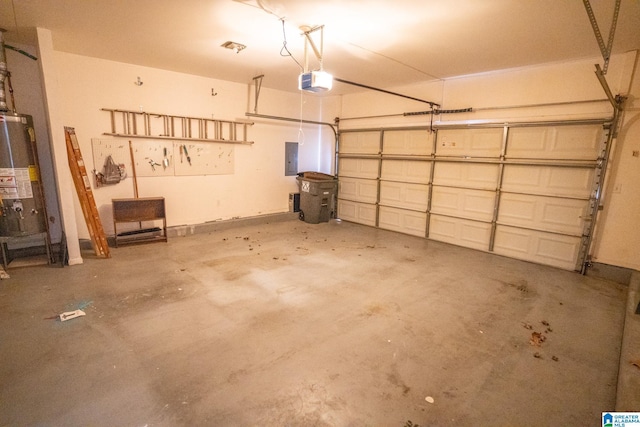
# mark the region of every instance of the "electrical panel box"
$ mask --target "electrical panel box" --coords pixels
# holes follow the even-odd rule
[[[296,176],[298,173],[298,142],[285,142],[285,176]]]

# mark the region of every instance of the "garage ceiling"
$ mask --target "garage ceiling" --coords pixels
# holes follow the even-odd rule
[[[263,86],[296,92],[299,67],[283,49],[284,40],[294,59],[303,64],[304,40],[299,27],[324,25],[324,69],[339,78],[385,89],[403,85],[489,71],[600,56],[600,51],[582,1],[578,0],[397,0],[391,1],[373,0],[137,0],[0,0],[0,27],[7,29],[5,36],[8,44],[35,45],[35,27],[51,29],[55,50],[249,84],[254,76],[264,75]],[[622,0],[613,47],[614,54],[640,48],[640,0]],[[614,10],[615,0],[590,0],[605,42],[608,37]],[[234,41],[248,46],[240,54],[221,47],[225,41]],[[355,87],[337,83],[332,94],[353,91]],[[310,68],[318,68],[318,62],[311,53]],[[314,32],[317,43],[319,32]]]

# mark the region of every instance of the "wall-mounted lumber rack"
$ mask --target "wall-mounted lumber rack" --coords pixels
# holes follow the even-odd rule
[[[255,142],[247,140],[247,130],[254,122],[245,121],[233,121],[152,113],[127,110],[111,109],[103,108],[100,110],[110,112],[111,132],[105,132],[104,135],[132,138],[164,139],[237,144],[245,144],[250,145]]]

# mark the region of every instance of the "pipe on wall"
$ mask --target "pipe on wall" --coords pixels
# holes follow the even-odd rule
[[[8,109],[6,101],[5,82],[9,74],[7,66],[5,50],[4,35],[5,29],[0,28],[0,111],[4,112],[8,111]]]

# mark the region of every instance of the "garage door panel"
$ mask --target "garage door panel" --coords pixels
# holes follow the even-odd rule
[[[433,143],[433,133],[426,130],[405,130],[385,131],[383,138],[383,154],[388,155],[431,155]]]
[[[589,198],[591,192],[591,188],[594,180],[594,170],[585,168],[551,167],[553,166],[534,166],[506,165],[504,169],[503,182],[502,188],[508,191],[515,192],[539,194],[557,196]]]
[[[338,200],[338,215],[340,219],[371,226],[375,226],[376,222],[376,206],[367,204],[343,200]]]
[[[583,218],[587,215],[588,204],[577,200],[563,200],[553,199],[545,203],[541,217],[541,223],[549,226],[549,230],[557,226],[559,231],[563,231],[571,233],[580,234],[583,229]]]
[[[368,180],[352,178],[341,178],[339,181],[339,197],[345,199],[369,203],[375,203],[377,200],[377,180]]]
[[[413,235],[425,237],[426,229],[426,213],[405,210],[396,208],[381,206],[379,212],[379,227],[385,229]]]
[[[420,184],[381,181],[380,186],[380,204],[390,206],[417,210],[426,211],[428,204],[428,186]]]
[[[427,184],[429,181],[431,173],[431,162],[424,161],[402,160],[382,160],[381,177],[384,180],[397,181]]]
[[[603,129],[601,125],[582,125],[577,126],[522,127],[510,129],[506,154],[508,158],[566,159],[579,160],[594,160],[598,158]]]
[[[342,177],[352,177],[361,178],[376,179],[378,175],[378,159],[361,159],[341,158],[339,162],[339,175]]]
[[[369,131],[367,132],[345,132],[340,134],[339,153],[368,154],[379,154],[380,150],[380,131]]]
[[[431,215],[429,229],[429,238],[440,241],[455,244],[461,246],[482,250],[488,250],[490,238],[491,228],[490,224],[435,215]]]
[[[597,169],[595,160],[599,157],[606,134],[601,124],[576,124],[567,122],[556,126],[540,123],[507,125],[506,142],[504,126],[494,127],[441,128],[434,134],[422,129],[396,129],[355,132],[341,145],[340,154],[355,153],[341,160],[339,174],[342,180],[339,196],[339,214],[345,219],[386,229],[428,238],[542,264],[573,270],[580,261],[583,234],[590,230],[584,218],[589,215],[590,199],[594,193]],[[503,149],[507,161],[500,162]]]
[[[549,177],[546,187],[550,190],[551,194],[563,195],[581,197],[589,197],[591,193],[594,182],[595,172],[594,168],[565,168],[555,167],[550,169],[548,173]]]
[[[434,164],[434,184],[441,185],[483,189],[495,189],[497,186],[499,170],[499,166],[495,165],[445,162]]]
[[[535,201],[530,198],[514,197],[508,194],[502,194],[501,198],[498,221],[521,225],[528,224],[534,220],[535,214]]]
[[[501,196],[498,223],[526,227],[562,233],[581,235],[584,224],[583,218],[588,210],[588,202],[581,200],[544,197],[503,193]]]
[[[575,269],[581,240],[579,237],[565,236],[538,231],[526,230],[499,225],[496,230],[494,245],[494,252],[502,255],[549,265],[571,270]]]
[[[439,130],[437,136],[436,155],[441,156],[460,156],[483,157],[498,157],[501,152],[503,133],[503,128],[491,128],[487,129],[461,129]]]
[[[432,212],[445,215],[489,221],[492,219],[495,202],[495,193],[487,191],[440,187],[433,187],[431,208]]]
[[[473,188],[495,189],[497,185],[499,169],[498,165],[469,164],[456,163],[439,163],[435,165],[434,176],[434,184],[442,185],[461,186]]]

